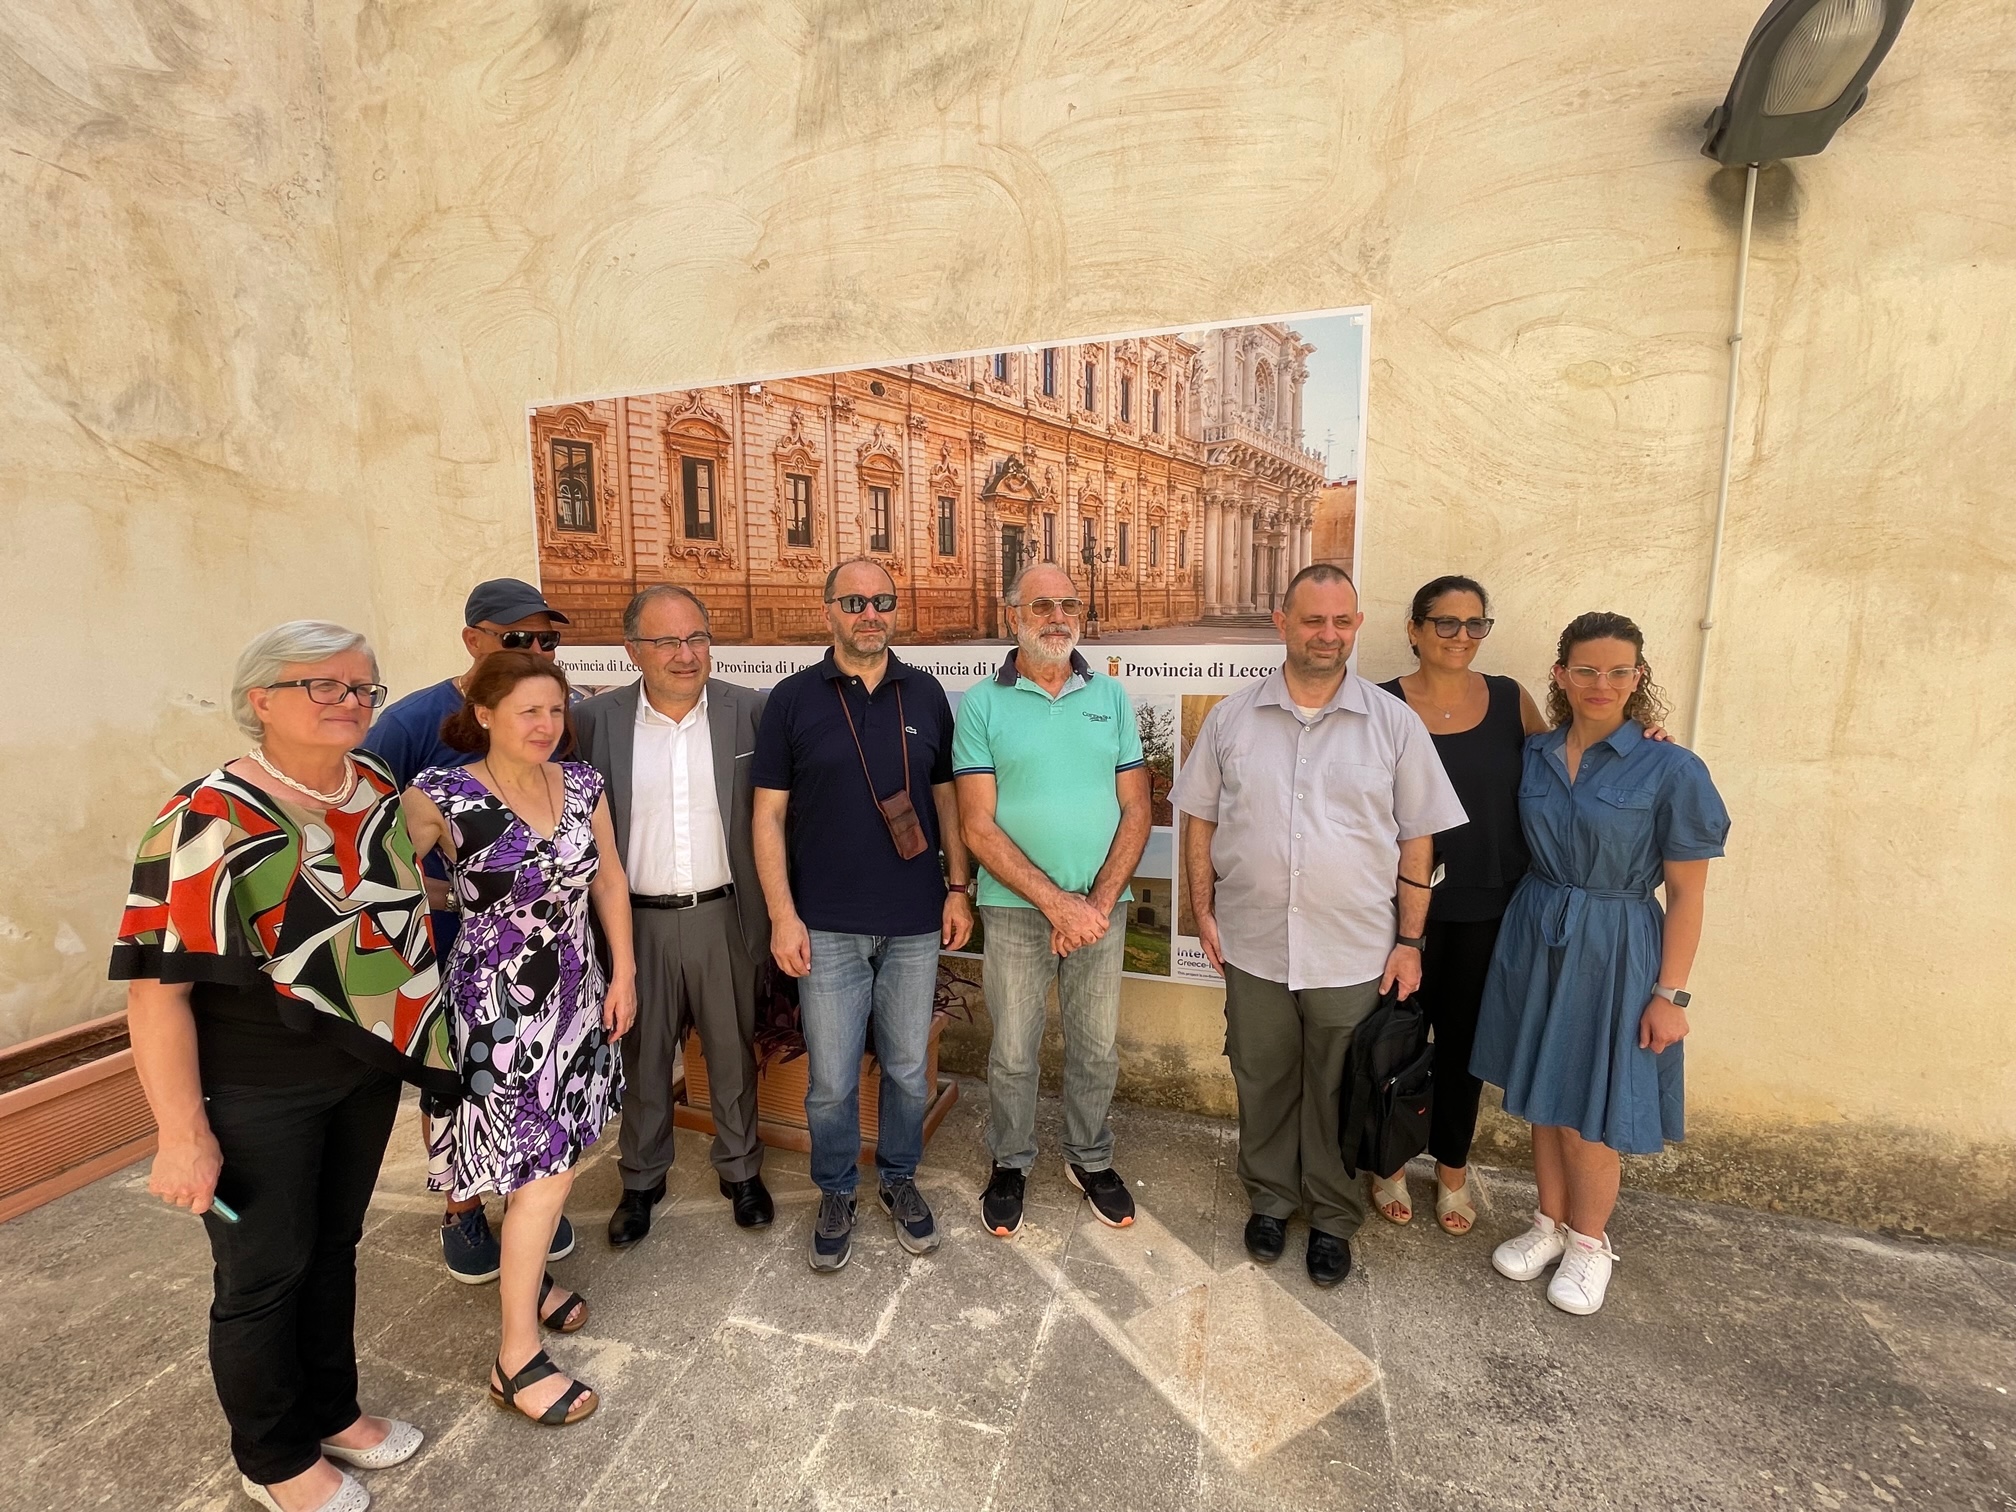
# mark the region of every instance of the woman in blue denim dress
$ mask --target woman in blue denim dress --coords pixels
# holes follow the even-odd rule
[[[1601,1308],[1616,1258],[1606,1231],[1619,1188],[1620,1153],[1650,1154],[1683,1137],[1682,1041],[1688,1030],[1685,987],[1700,937],[1708,860],[1722,855],[1730,820],[1703,762],[1691,751],[1644,735],[1664,714],[1636,625],[1621,615],[1592,612],[1573,621],[1561,635],[1547,708],[1554,728],[1527,741],[1519,797],[1521,824],[1533,862],[1507,908],[1483,995],[1471,1073],[1503,1089],[1505,1109],[1532,1124],[1538,1210],[1532,1228],[1494,1251],[1493,1266],[1513,1280],[1532,1280],[1559,1259],[1547,1300],[1566,1312],[1587,1315]],[[1664,886],[1665,910],[1653,894]]]

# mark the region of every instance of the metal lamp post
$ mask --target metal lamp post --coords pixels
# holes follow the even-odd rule
[[[1772,0],[1747,41],[1726,98],[1704,122],[1709,134],[1701,152],[1725,165],[1746,167],[1733,321],[1729,343],[1725,430],[1699,656],[1688,729],[1690,744],[1698,740],[1724,539],[1733,456],[1747,273],[1759,170],[1762,163],[1822,152],[1840,126],[1866,102],[1868,83],[1894,42],[1913,0]]]
[[[1088,540],[1081,548],[1080,558],[1087,570],[1089,604],[1084,636],[1088,640],[1097,640],[1099,636],[1099,619],[1097,589],[1098,577],[1098,549]]]

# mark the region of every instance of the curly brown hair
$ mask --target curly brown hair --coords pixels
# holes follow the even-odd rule
[[[476,709],[492,710],[522,682],[536,678],[548,678],[559,685],[564,700],[571,694],[566,672],[553,660],[526,650],[501,650],[488,655],[475,665],[465,682],[463,707],[444,719],[440,732],[445,743],[475,755],[488,755],[489,732],[476,717]],[[575,750],[576,738],[570,707],[557,755],[565,757]]]
[[[1639,627],[1626,616],[1612,612],[1587,612],[1572,620],[1559,637],[1555,667],[1565,669],[1576,645],[1605,638],[1628,642],[1637,653],[1637,663],[1641,676],[1637,687],[1624,705],[1624,717],[1646,726],[1661,724],[1668,714],[1665,692],[1654,682],[1652,670],[1643,655],[1644,637]],[[1546,714],[1551,725],[1557,728],[1572,721],[1572,710],[1564,690],[1550,679]]]

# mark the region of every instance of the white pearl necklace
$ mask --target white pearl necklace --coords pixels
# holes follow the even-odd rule
[[[289,776],[277,768],[264,756],[262,748],[255,746],[248,754],[252,760],[273,778],[327,806],[340,808],[353,795],[358,779],[356,770],[346,754],[344,758],[345,783],[340,792],[330,793],[317,790]]]

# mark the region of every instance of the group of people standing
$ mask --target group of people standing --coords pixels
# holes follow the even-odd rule
[[[1018,1232],[1034,1160],[1039,1048],[1053,988],[1064,1028],[1064,1177],[1105,1225],[1135,1221],[1110,1130],[1128,884],[1150,833],[1150,786],[1129,697],[1077,652],[1082,601],[1060,567],[1030,567],[1006,594],[1015,646],[954,713],[943,686],[890,650],[897,592],[881,564],[859,559],[824,581],[831,649],[766,695],[712,677],[707,605],[676,584],[646,588],[623,617],[636,683],[578,702],[554,657],[566,619],[516,579],[479,584],[465,607],[467,672],[391,704],[364,637],[325,622],[291,622],[256,638],[238,661],[232,708],[254,748],[178,791],[142,839],[112,971],[127,981],[135,1059],[162,1133],[150,1188],[204,1218],[216,1262],[210,1357],[246,1495],[279,1512],[358,1512],[370,1497],[348,1470],[399,1464],[421,1444],[419,1429],[361,1413],[354,1347],[355,1253],[404,1080],[419,1087],[446,1265],[461,1281],[499,1281],[502,1330],[487,1389],[495,1403],[549,1426],[580,1422],[598,1398],[545,1353],[541,1332],[577,1332],[590,1304],[547,1272],[576,1242],[563,1210],[576,1163],[620,1107],[622,1197],[607,1226],[618,1249],[646,1238],[672,1162],[673,1058],[690,1031],[706,1060],[716,1173],[737,1225],[773,1223],[756,1124],[755,995],[765,962],[798,981],[817,1207],[806,1249],[815,1272],[846,1265],[858,1216],[859,1086],[864,1048],[881,1065],[875,1193],[905,1251],[931,1253],[941,1232],[919,1186],[937,956],[983,932],[983,985],[993,1028],[983,1226],[1004,1239]],[[1516,684],[1469,668],[1492,622],[1481,585],[1441,578],[1417,594],[1407,630],[1421,669],[1379,688],[1346,667],[1362,617],[1346,574],[1320,563],[1296,575],[1278,615],[1285,665],[1211,710],[1175,786],[1188,884],[1205,953],[1223,973],[1252,1256],[1273,1263],[1297,1214],[1307,1217],[1309,1279],[1336,1285],[1371,1204],[1395,1223],[1412,1218],[1403,1172],[1374,1173],[1371,1203],[1339,1147],[1338,1099],[1352,1033],[1385,992],[1423,993],[1436,1036],[1436,1217],[1455,1235],[1476,1222],[1465,1173],[1481,1078],[1533,1125],[1539,1212],[1492,1262],[1518,1280],[1560,1262],[1548,1298],[1569,1312],[1595,1312],[1609,1280],[1618,1157],[1681,1136],[1680,1049],[1707,859],[1720,854],[1728,820],[1698,758],[1663,740],[1641,635],[1619,615],[1582,616],[1562,634],[1545,717]],[[501,1233],[491,1228],[484,1197],[505,1199]]]

